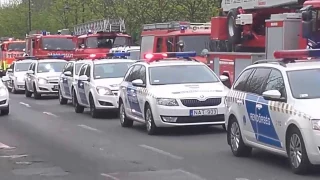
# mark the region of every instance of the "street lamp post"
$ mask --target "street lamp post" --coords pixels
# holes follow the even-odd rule
[[[30,33],[32,30],[32,23],[31,25],[32,21],[31,17],[32,19],[31,14],[32,16],[31,11],[31,0],[28,0],[28,28]]]

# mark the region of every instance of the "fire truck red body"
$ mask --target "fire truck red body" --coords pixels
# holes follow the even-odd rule
[[[125,33],[125,25],[124,20],[120,19],[104,19],[100,20],[80,24],[74,27],[74,33],[77,37],[77,43],[74,58],[85,58],[93,54],[97,56],[106,56],[109,52],[111,48],[123,46],[127,46],[131,44],[131,36]]]
[[[42,32],[36,31],[38,32],[31,32],[29,36],[28,34],[26,37],[26,54],[30,56],[38,56],[63,55],[67,58],[72,58],[74,54],[75,48],[76,45],[74,36],[70,35],[66,35],[58,34],[51,35],[50,33],[44,31]]]
[[[25,41],[15,40],[10,39],[7,41],[5,41],[1,43],[0,53],[1,69],[5,69],[9,67],[9,66],[15,59],[15,57],[18,57],[23,56],[25,48]]]
[[[307,1],[303,0],[277,0],[241,1],[223,0],[222,3],[223,12],[217,17],[213,17],[211,21],[212,31],[211,36],[210,49],[204,49],[202,54],[207,57],[207,61],[215,72],[229,77],[232,83],[242,70],[247,66],[260,59],[274,59],[273,52],[279,50],[289,50],[306,49],[310,39],[315,38],[314,42],[320,42],[320,22],[320,12],[313,8],[319,8],[320,0]],[[308,5],[314,6],[307,11],[300,8],[305,7]],[[312,19],[312,12],[316,14],[314,18]],[[305,19],[306,15],[310,19]]]
[[[141,34],[141,52],[140,57],[147,53],[175,52],[182,51],[196,51],[198,56],[196,59],[206,63],[206,59],[200,56],[201,51],[206,48],[209,48],[210,35],[211,33],[210,27],[210,23],[201,23],[179,22],[170,22],[166,23],[162,23],[146,24],[143,26],[143,30]]]

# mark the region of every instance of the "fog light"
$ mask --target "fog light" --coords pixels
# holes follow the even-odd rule
[[[168,117],[162,117],[163,121],[168,122],[176,122],[177,121],[177,117],[170,117],[166,116]]]

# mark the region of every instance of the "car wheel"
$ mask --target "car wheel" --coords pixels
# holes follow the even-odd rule
[[[41,99],[41,94],[38,93],[35,85],[33,85],[34,93],[34,98],[37,99]]]
[[[132,127],[133,125],[133,120],[129,119],[126,115],[124,104],[120,101],[119,110],[119,116],[120,122],[122,127]]]
[[[158,133],[158,127],[155,125],[153,116],[150,106],[147,106],[145,113],[145,118],[146,128],[149,135],[154,135]]]
[[[78,113],[83,113],[84,111],[84,107],[79,104],[75,93],[74,93],[73,97],[75,98],[73,98],[74,102],[75,112]]]
[[[60,88],[59,87],[59,92],[58,90],[59,96],[59,102],[62,106],[63,105],[67,104],[68,100],[69,99],[64,98],[62,95]]]
[[[290,164],[290,166],[292,170],[295,174],[307,174],[311,166],[311,164],[308,158],[307,153],[305,147],[304,141],[301,134],[300,130],[298,128],[294,127],[295,128],[290,129],[288,135],[286,139],[286,144],[287,152]]]
[[[25,96],[27,97],[31,97],[32,96],[32,92],[30,92],[27,88],[26,83],[25,86]]]
[[[98,118],[100,115],[99,111],[96,109],[94,101],[92,96],[91,94],[89,99],[90,107],[90,113],[93,119],[94,118]]]
[[[238,122],[235,118],[234,118],[230,120],[230,124],[227,132],[228,142],[230,142],[230,146],[233,154],[238,157],[243,157],[250,156],[252,151],[252,148],[244,144],[242,137],[241,131]]]
[[[8,107],[4,109],[1,110],[1,115],[8,115],[9,113],[9,104]]]

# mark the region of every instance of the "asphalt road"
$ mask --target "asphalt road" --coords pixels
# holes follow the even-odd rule
[[[226,142],[226,135],[221,127],[203,128],[181,128],[166,129],[160,135],[154,136],[147,135],[142,125],[136,123],[133,128],[122,128],[116,116],[97,119],[92,119],[88,113],[76,114],[71,105],[59,105],[58,99],[46,98],[42,100],[35,100],[31,98],[25,98],[23,94],[18,95],[11,95],[10,115],[0,117],[0,180],[7,180],[119,180],[237,180],[315,180],[320,178],[320,173],[315,172],[307,176],[300,176],[292,174],[285,158],[269,154],[262,151],[255,150],[251,158],[237,158],[233,156]]]

